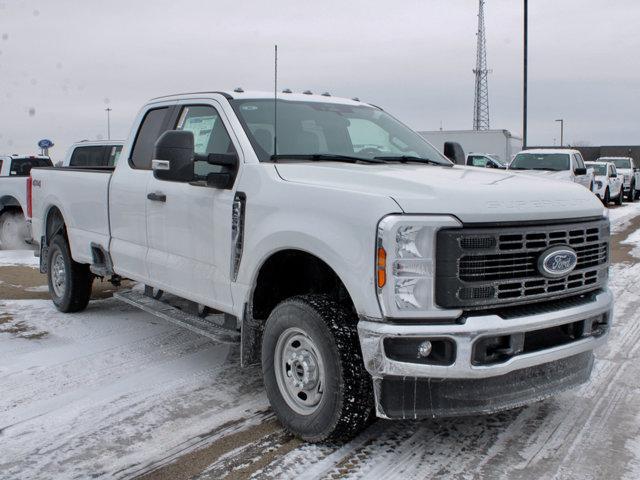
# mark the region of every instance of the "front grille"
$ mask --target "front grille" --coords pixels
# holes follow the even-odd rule
[[[564,225],[451,229],[439,231],[437,239],[436,284],[436,302],[443,307],[472,309],[477,308],[488,308],[505,304],[518,304],[560,297],[598,288],[606,282],[609,257],[609,222],[605,219]],[[576,268],[565,277],[553,279],[543,276],[538,269],[538,262],[542,253],[553,246],[568,246],[575,250],[577,257]]]

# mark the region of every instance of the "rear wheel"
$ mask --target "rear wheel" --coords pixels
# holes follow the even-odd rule
[[[268,318],[263,335],[262,352],[262,366],[266,391],[272,407],[283,426],[292,433],[305,440],[314,442],[328,440],[349,440],[368,424],[373,405],[372,382],[364,367],[357,333],[355,316],[345,308],[324,295],[305,295],[285,300],[276,307]]]
[[[635,182],[632,182],[630,186],[630,189],[628,194],[627,199],[629,202],[634,202],[636,197],[635,192]]]
[[[4,249],[19,248],[24,247],[25,243],[24,238],[26,225],[24,219],[21,214],[8,211],[6,211],[0,215],[0,248]]]
[[[85,309],[89,301],[91,293],[93,278],[88,265],[76,262],[72,259],[67,240],[61,235],[56,235],[49,246],[48,254],[47,275],[50,295],[54,304],[58,310],[66,313],[77,312]]]

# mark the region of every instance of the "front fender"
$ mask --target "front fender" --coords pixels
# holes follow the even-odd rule
[[[391,198],[387,197],[288,182],[280,180],[275,188],[264,189],[254,198],[247,193],[247,202],[243,253],[236,282],[232,289],[234,308],[241,314],[245,304],[249,302],[261,267],[268,258],[279,251],[290,249],[305,251],[317,257],[331,267],[344,284],[359,314],[377,318],[381,317],[374,284],[374,260],[377,224],[382,217],[391,213],[402,213],[401,209]]]

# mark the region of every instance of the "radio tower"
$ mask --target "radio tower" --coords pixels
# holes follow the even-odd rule
[[[486,50],[486,44],[484,14],[484,8],[485,0],[479,0],[478,26],[477,37],[477,54],[476,67],[473,71],[475,75],[475,94],[474,105],[473,130],[486,130],[490,129],[489,112],[488,83],[488,75],[491,71],[487,69]]]

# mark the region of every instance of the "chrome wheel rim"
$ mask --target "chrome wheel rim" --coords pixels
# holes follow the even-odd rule
[[[282,395],[289,407],[297,413],[308,416],[317,410],[323,397],[325,381],[324,363],[319,350],[311,338],[303,330],[296,328],[289,328],[280,335],[276,345],[274,359],[274,366],[277,384]]]
[[[65,290],[66,274],[66,270],[64,260],[61,253],[59,251],[55,251],[51,263],[51,281],[52,287],[56,296],[60,298],[60,297],[64,296]]]

